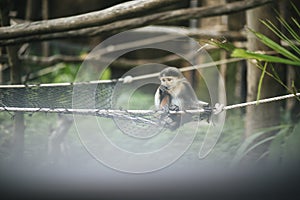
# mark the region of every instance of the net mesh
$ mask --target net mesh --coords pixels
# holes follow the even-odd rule
[[[87,102],[93,100],[96,109],[111,109],[111,98],[114,87],[116,83],[112,82],[113,83],[83,84],[80,85],[54,86],[41,87],[37,86],[30,87],[12,88],[0,88],[0,106],[12,107],[27,108],[62,108],[69,109],[73,108],[73,90],[75,87],[77,92],[78,90],[80,94],[76,95],[76,98],[80,98],[77,102]],[[95,93],[91,93],[91,90],[95,91]]]
[[[110,112],[96,113],[92,114],[100,117],[112,118],[117,126],[123,132],[132,136],[137,136],[146,138],[154,136],[162,130],[166,128],[171,128],[172,126],[170,122],[170,115],[162,115],[154,112],[146,113],[131,113],[121,108],[116,108],[113,102],[113,94],[117,81],[113,82],[90,83],[86,83],[63,85],[49,85],[41,87],[42,86],[0,87],[0,107],[29,108],[36,108],[39,110],[47,108],[52,109],[66,109],[61,112],[70,115],[69,109],[86,109],[113,110]],[[203,116],[207,113],[202,113],[199,115],[200,119],[209,118],[210,111],[208,111],[208,116]],[[119,109],[124,112],[112,112]]]

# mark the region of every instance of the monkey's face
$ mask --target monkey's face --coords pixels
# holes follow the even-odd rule
[[[169,76],[165,76],[160,78],[161,84],[163,86],[164,86],[166,90],[169,90],[176,86],[177,83],[179,79],[177,78],[179,77]]]

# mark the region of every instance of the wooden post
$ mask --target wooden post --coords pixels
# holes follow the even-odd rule
[[[236,62],[236,66],[235,77],[234,76],[234,74],[229,74],[230,78],[236,78],[235,79],[235,83],[234,94],[233,93],[229,94],[227,92],[227,95],[233,95],[235,101],[230,103],[238,103],[245,102],[246,100],[246,66],[245,61],[241,61],[237,63]],[[228,15],[228,30],[231,31],[240,31],[244,28],[246,21],[246,16],[245,12],[239,12],[232,14]],[[239,0],[226,0],[227,3],[231,3]]]
[[[280,121],[280,102],[275,102],[262,105],[255,106],[251,106],[247,107],[246,112],[245,132],[246,138],[258,131],[259,129],[278,125]],[[248,27],[254,30],[266,35],[275,41],[279,43],[279,39],[275,35],[258,20],[262,19],[268,19],[272,21],[275,25],[278,24],[275,19],[276,19],[276,13],[273,8],[277,9],[275,0],[274,3],[247,11],[246,15],[247,19],[247,23]],[[259,80],[261,76],[261,70],[257,68],[253,62],[248,62],[247,73],[247,101],[253,101],[257,99],[258,86]],[[268,76],[265,76],[263,82],[261,90],[261,98],[266,98],[279,95],[283,93],[283,88],[274,80]],[[248,36],[248,49],[252,51],[269,51],[270,49],[266,46],[257,40],[253,34],[249,33]],[[283,70],[279,65],[274,64],[275,69],[279,75],[283,75]]]
[[[48,20],[49,18],[49,4],[48,0],[42,0],[42,19],[44,20]],[[42,42],[42,55],[46,57],[48,57],[50,55],[49,48],[49,42],[45,41],[46,42]]]
[[[225,15],[222,16],[210,17],[209,18],[201,19],[201,24],[202,28],[213,29],[217,31],[219,30],[223,30],[224,31],[228,29],[227,26],[228,17]],[[219,66],[221,78],[217,78],[218,86],[218,102],[225,103],[227,102],[225,90],[224,92],[223,89],[225,87],[226,89],[226,85],[222,86],[224,85],[222,84],[226,84],[226,78],[227,64],[223,64]],[[214,6],[224,4],[227,2],[224,0],[204,0],[203,3],[204,6]],[[225,51],[220,51],[220,54],[219,59],[222,60],[227,58],[227,55]]]
[[[279,4],[280,13],[283,18],[290,24],[292,24],[291,21],[292,17],[294,16],[292,10],[293,12],[293,9],[291,5],[291,2],[295,4],[297,7],[296,3],[298,3],[294,0],[294,2],[292,1],[280,1]],[[294,83],[293,83],[296,79],[297,70],[296,72],[297,67],[293,66],[287,66],[286,83],[288,87],[288,88],[292,89]],[[294,109],[297,100],[295,98],[291,98],[286,100],[286,109],[288,112],[292,112]],[[283,28],[282,27],[282,32],[287,35],[289,35],[287,30]]]
[[[23,158],[24,146],[24,131],[25,133],[24,117],[23,113],[17,111],[14,115],[13,133],[12,140],[12,161],[15,162],[21,162]],[[10,72],[10,79],[12,84],[20,84],[21,82],[22,70],[20,61],[18,57],[18,47],[16,46],[7,46],[6,49],[9,60]],[[1,19],[1,26],[8,26],[10,25],[9,18],[10,1],[6,0],[2,0],[0,5]]]

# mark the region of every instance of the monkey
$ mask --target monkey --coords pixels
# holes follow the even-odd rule
[[[209,108],[209,104],[203,101],[199,101],[191,85],[183,75],[180,70],[174,67],[167,67],[160,72],[159,77],[161,84],[157,89],[155,94],[154,101],[156,109],[165,111],[166,114],[170,111],[181,111],[191,109]],[[185,123],[192,120],[192,116],[185,114],[171,114],[163,119],[167,119],[168,125],[171,130],[175,130]]]

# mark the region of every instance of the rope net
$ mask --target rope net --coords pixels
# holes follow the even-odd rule
[[[80,90],[80,95],[75,95],[79,100],[76,102],[89,102],[91,99],[91,97],[95,98],[95,109],[112,109],[111,100],[112,94],[116,85],[120,81],[125,82],[124,78],[120,78],[116,80],[105,80],[86,82],[75,83],[49,84],[25,85],[0,85],[0,107],[32,108],[48,108],[53,109],[57,108],[72,109],[72,98],[74,86],[79,92]],[[192,70],[199,69],[214,67],[217,65],[236,62],[243,60],[239,58],[232,58],[203,64],[195,66],[186,67],[179,69],[183,72]],[[133,77],[131,81],[154,77],[158,77],[159,73],[152,73],[154,74],[149,74]],[[93,93],[90,92],[94,89]]]
[[[39,85],[4,85],[0,86],[0,111],[15,112],[26,112],[33,113],[37,112],[82,115],[90,115],[113,119],[119,128],[125,133],[133,135],[138,134],[141,138],[141,132],[145,133],[145,137],[155,133],[154,128],[159,131],[162,128],[169,128],[174,127],[173,123],[175,118],[179,123],[183,123],[187,116],[191,121],[196,121],[209,118],[211,111],[210,109],[204,110],[204,109],[185,111],[170,111],[167,113],[163,111],[147,110],[125,110],[121,108],[117,108],[114,104],[113,93],[118,81],[114,80],[112,81],[98,81],[82,83],[49,84]]]
[[[125,110],[114,105],[115,99],[113,94],[118,83],[124,84],[124,80],[111,80],[107,81],[98,81],[75,83],[49,84],[33,85],[0,85],[0,111],[15,112],[37,112],[82,115],[90,115],[103,117],[113,119],[120,129],[128,133],[140,133],[142,129],[147,136],[150,129],[152,132],[154,127],[162,127],[167,128],[174,127],[174,121],[179,121],[183,124],[188,117],[188,121],[210,120],[212,114],[216,114],[222,111],[253,105],[260,103],[268,103],[294,97],[300,96],[300,93],[286,95],[250,102],[232,105],[215,107],[204,107],[194,110],[174,111],[170,110],[169,112],[150,110]],[[133,128],[137,129],[134,132]]]
[[[77,91],[80,91],[80,95],[76,95],[76,98],[80,98],[75,102],[89,102],[93,97],[94,101],[94,107],[97,109],[111,109],[111,95],[115,86],[116,82],[112,82],[108,83],[99,83],[79,84],[75,85],[71,84],[67,85],[57,85],[37,86],[37,85],[13,87],[0,87],[0,106],[22,108],[47,108],[54,109],[58,108],[63,109],[73,109],[73,104],[72,100],[73,96],[73,90],[75,87]],[[94,93],[91,94],[90,90],[94,90]]]

